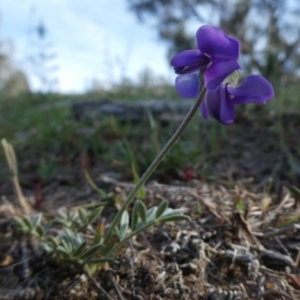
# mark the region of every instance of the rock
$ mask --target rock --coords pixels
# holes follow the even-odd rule
[[[104,100],[75,102],[72,106],[72,111],[73,117],[77,120],[96,120],[104,116],[113,116],[122,122],[138,123],[149,120],[149,111],[156,120],[163,124],[167,124],[173,121],[178,121],[182,120],[189,110],[195,100],[174,101],[176,100],[149,100],[139,101],[132,103],[127,103],[102,99]]]

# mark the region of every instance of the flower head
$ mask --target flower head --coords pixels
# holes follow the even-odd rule
[[[252,103],[256,103],[265,104],[267,100],[271,100],[274,96],[274,91],[272,85],[263,77],[259,75],[251,75],[246,78],[238,87],[233,87],[228,84],[222,84],[217,90],[213,91],[207,91],[205,98],[200,107],[202,115],[206,120],[209,116],[217,120],[221,123],[225,125],[229,125],[234,121],[235,115],[235,111],[234,106],[240,104]]]
[[[222,30],[208,25],[206,25],[199,28],[196,34],[198,49],[194,50],[187,50],[175,55],[171,61],[175,71],[179,75],[175,81],[175,86],[178,93],[185,98],[197,98],[199,93],[200,81],[199,76],[203,75],[205,87],[207,91],[205,98],[200,107],[202,114],[206,120],[209,116],[226,125],[230,124],[234,121],[235,115],[235,111],[234,106],[239,104],[254,103],[265,103],[274,97],[274,91],[272,86],[264,77],[257,75],[252,75],[248,77],[237,87],[236,86],[238,79],[236,75],[241,67],[237,60],[239,55],[240,45],[238,40],[225,34]]]
[[[192,73],[204,69],[204,74],[203,74],[206,87],[209,91],[215,91],[229,74],[230,74],[236,70],[241,69],[241,67],[237,60],[240,52],[240,44],[238,40],[225,34],[222,30],[209,25],[204,25],[197,30],[196,37],[198,49],[192,50],[187,50],[175,55],[171,61],[171,65],[173,66],[176,73],[182,75]],[[189,76],[179,76],[179,86],[181,80],[186,81],[190,80],[193,81],[197,78]],[[180,86],[178,93],[180,94]]]

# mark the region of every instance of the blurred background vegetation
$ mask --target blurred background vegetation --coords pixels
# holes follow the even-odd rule
[[[300,5],[297,1],[274,0],[162,0],[128,0],[132,12],[143,22],[154,22],[160,38],[169,45],[169,57],[186,49],[192,49],[196,47],[195,43],[194,32],[190,32],[188,25],[192,22],[215,25],[221,28],[228,34],[237,37],[241,43],[241,59],[247,73],[259,72],[263,75],[276,81],[296,81],[300,71],[299,67],[300,59],[299,43],[300,39],[300,23],[299,19]]]
[[[259,72],[273,83],[276,91],[276,98],[265,106],[239,107],[235,124],[227,128],[212,121],[202,121],[199,115],[191,125],[180,143],[176,145],[155,176],[164,182],[175,179],[187,180],[196,177],[202,180],[208,180],[216,178],[237,179],[252,177],[259,184],[263,184],[268,177],[278,177],[281,183],[297,184],[300,177],[300,163],[298,135],[300,99],[299,77],[300,73],[300,5],[299,1],[271,0],[127,0],[129,11],[142,22],[151,25],[166,46],[168,59],[179,51],[195,48],[195,32],[189,30],[191,24],[210,24],[221,27],[225,32],[238,38],[241,43],[241,62],[244,67],[243,75]],[[74,167],[82,168],[82,157],[88,157],[90,165],[105,171],[112,169],[123,174],[126,179],[132,179],[135,172],[141,174],[175,130],[176,122],[163,126],[151,118],[140,126],[129,123],[124,124],[114,117],[77,121],[72,114],[73,102],[104,100],[130,102],[153,99],[173,101],[181,101],[170,82],[146,69],[140,74],[138,83],[125,78],[106,89],[101,81],[95,79],[83,95],[60,94],[56,92],[57,76],[56,54],[48,35],[48,29],[43,22],[37,22],[31,30],[32,48],[28,61],[40,85],[39,91],[31,91],[25,72],[15,63],[11,43],[2,39],[0,45],[0,135],[14,145],[19,161],[22,185],[32,186],[38,182],[46,184],[59,177],[74,173]],[[7,172],[2,152],[0,180],[6,180]]]

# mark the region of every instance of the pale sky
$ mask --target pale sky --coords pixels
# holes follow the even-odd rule
[[[156,74],[160,75],[171,81],[176,78],[166,59],[167,47],[163,42],[159,42],[154,28],[147,24],[140,24],[133,13],[127,12],[127,0],[1,0],[0,7],[1,22],[0,27],[0,39],[10,39],[14,45],[13,58],[28,73],[32,88],[38,87],[30,71],[29,65],[26,59],[30,52],[30,46],[29,29],[36,20],[43,20],[49,31],[49,39],[53,45],[53,49],[57,56],[56,63],[59,67],[56,74],[59,81],[58,90],[62,92],[83,92],[90,84],[94,77],[105,84],[119,81],[122,74],[136,81],[142,69],[149,68]]]

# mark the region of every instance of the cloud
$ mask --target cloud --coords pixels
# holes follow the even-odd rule
[[[124,74],[135,80],[142,69],[148,68],[160,75],[169,76],[170,68],[165,59],[165,46],[157,41],[155,32],[145,25],[139,24],[134,15],[129,13],[126,9],[126,1],[122,0],[80,0],[76,1],[66,0],[46,0],[42,1],[34,0],[12,1],[4,0],[0,8],[3,15],[3,33],[14,40],[19,60],[24,59],[24,54],[30,50],[28,31],[29,26],[33,21],[29,13],[31,7],[36,7],[36,18],[44,21],[50,33],[49,38],[54,46],[54,50],[57,54],[57,63],[59,67],[58,75],[60,83],[60,90],[66,92],[75,91],[79,92],[85,88],[87,79],[95,76],[104,81],[117,82]]]

